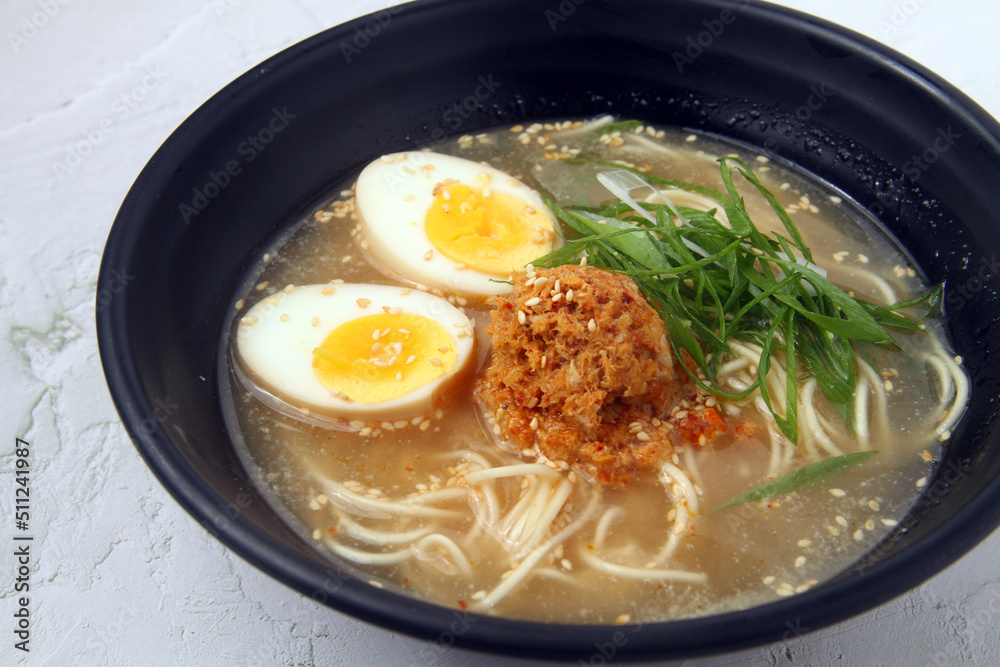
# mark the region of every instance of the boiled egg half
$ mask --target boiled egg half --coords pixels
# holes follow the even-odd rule
[[[356,191],[357,210],[363,234],[375,264],[390,276],[436,288],[452,294],[482,296],[509,293],[511,285],[503,283],[513,272],[552,250],[556,244],[555,218],[535,191],[497,168],[457,157],[424,151],[385,155],[368,165],[359,176]]]
[[[240,320],[236,331],[235,359],[239,377],[262,401],[293,417],[322,425],[336,425],[339,420],[391,420],[416,418],[436,408],[472,371],[475,342],[473,324],[467,316],[444,299],[416,290],[391,286],[359,284],[293,285],[255,304]]]

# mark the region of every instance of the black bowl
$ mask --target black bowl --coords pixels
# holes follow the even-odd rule
[[[950,84],[885,47],[830,24],[779,7],[718,0],[543,1],[465,0],[418,3],[357,19],[295,45],[237,79],[197,110],[159,149],[128,192],[108,239],[98,284],[97,321],[101,356],[114,402],[140,453],[171,494],[208,530],[254,565],[306,595],[356,617],[413,635],[473,649],[539,657],[586,658],[611,645],[617,657],[684,656],[779,640],[790,626],[817,629],[873,607],[918,584],[962,555],[992,530],[1000,517],[1000,447],[997,418],[1000,372],[986,349],[1000,339],[999,277],[1000,125]],[[947,308],[954,344],[972,375],[973,391],[968,416],[956,431],[938,474],[900,528],[854,567],[806,593],[741,612],[641,626],[608,627],[549,625],[467,615],[375,588],[336,569],[287,526],[250,481],[223,424],[219,401],[218,348],[237,283],[267,241],[314,206],[331,186],[380,154],[422,146],[498,124],[591,116],[608,113],[717,134],[799,164],[869,208],[906,247],[931,281],[947,281]]]

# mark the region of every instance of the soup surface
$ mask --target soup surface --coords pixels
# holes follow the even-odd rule
[[[375,245],[374,232],[360,223],[354,182],[339,186],[328,202],[272,245],[250,272],[237,301],[224,372],[227,419],[248,465],[290,524],[310,537],[337,563],[382,586],[451,607],[534,621],[593,624],[657,621],[735,610],[803,592],[849,567],[894,530],[921,492],[964,404],[968,386],[936,320],[926,319],[920,332],[892,333],[901,351],[869,344],[871,361],[857,361],[849,421],[829,404],[805,363],[791,369],[799,391],[797,444],[784,433],[756,389],[737,399],[719,398],[697,388],[650,423],[667,431],[691,410],[710,408],[721,416],[724,429],[689,441],[675,438],[656,466],[603,478],[578,460],[561,460],[511,434],[508,414],[478,384],[491,360],[489,327],[496,299],[449,287],[449,279],[415,280]],[[441,154],[489,164],[564,206],[599,206],[616,200],[595,176],[618,165],[692,184],[725,191],[717,157],[740,156],[789,213],[826,278],[851,295],[885,306],[912,298],[928,290],[903,251],[857,207],[823,185],[747,150],[701,135],[604,119],[511,127],[459,139],[399,158],[399,168],[419,172]],[[476,343],[468,369],[415,415],[367,413],[331,419],[262,386],[238,351],[238,330],[251,308],[307,285],[326,285],[331,293],[344,284],[384,285],[438,294],[470,319]],[[864,450],[877,454],[793,490],[717,509],[738,495],[812,465]],[[718,388],[735,395],[754,383],[762,345],[742,340],[719,365]],[[765,235],[785,230],[761,191],[736,178],[748,215]],[[696,193],[669,190],[673,204],[709,212],[728,225],[720,206]],[[782,398],[787,358],[778,353],[765,382],[775,382],[769,399],[788,417]],[[538,222],[538,257],[571,232],[557,222],[551,231]],[[511,291],[500,270],[486,286]],[[652,188],[634,191],[636,197],[658,202]],[[515,294],[534,273],[517,273]],[[669,362],[683,379],[676,350]]]

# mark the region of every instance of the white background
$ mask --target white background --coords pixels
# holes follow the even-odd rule
[[[380,0],[345,2],[250,0],[106,1],[4,0],[0,7],[0,366],[3,370],[0,435],[0,664],[65,665],[249,665],[410,665],[428,644],[358,622],[301,596],[254,569],[226,549],[182,511],[142,463],[119,422],[105,386],[97,352],[94,321],[95,280],[103,245],[118,207],[136,175],[157,147],[196,107],[237,76],[278,51],[328,27],[385,6]],[[849,621],[775,645],[685,664],[794,664],[899,665],[996,664],[1000,657],[996,627],[1000,624],[1000,534],[995,533],[977,549],[915,591]],[[990,0],[798,0],[781,3],[827,18],[888,44],[944,76],[996,116],[1000,115],[1000,48],[996,33],[1000,11]],[[15,435],[32,442],[33,550],[30,657],[13,649],[12,472]],[[431,647],[439,665],[506,664],[504,660]],[[92,144],[77,164],[70,151],[86,142]]]

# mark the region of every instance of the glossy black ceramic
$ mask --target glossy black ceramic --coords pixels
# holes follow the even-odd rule
[[[254,565],[306,595],[363,620],[448,645],[528,656],[597,662],[612,649],[616,658],[680,657],[780,640],[790,627],[815,629],[851,616],[902,593],[954,561],[993,529],[1000,518],[1000,445],[997,420],[1000,356],[988,354],[1000,339],[1000,263],[1000,126],[949,83],[886,48],[836,26],[772,5],[716,0],[462,0],[409,4],[327,30],[275,56],[228,85],[189,117],[151,158],[122,204],[108,240],[98,286],[97,322],[101,356],[114,402],[141,455],[171,494],[208,530]],[[855,567],[803,594],[743,612],[643,626],[597,627],[539,624],[465,615],[375,588],[340,572],[289,529],[251,483],[234,450],[220,413],[217,351],[237,282],[269,239],[309,210],[333,185],[382,153],[437,144],[442,138],[515,122],[585,117],[608,113],[719,134],[792,161],[836,186],[874,212],[907,248],[931,281],[947,280],[947,307],[954,343],[971,373],[974,387],[968,417],[956,431],[940,473],[901,528]]]

